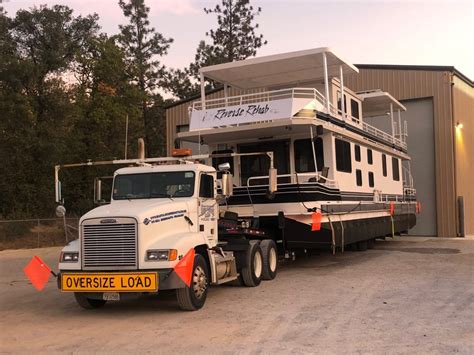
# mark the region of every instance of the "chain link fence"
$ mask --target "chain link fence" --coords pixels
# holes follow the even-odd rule
[[[7,220],[0,220],[0,250],[13,249],[17,249],[38,248],[65,245],[71,241],[78,238],[78,228],[79,218],[48,218],[46,219],[29,219]]]

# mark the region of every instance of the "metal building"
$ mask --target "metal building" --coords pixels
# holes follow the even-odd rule
[[[403,117],[408,123],[408,147],[412,160],[412,170],[418,197],[422,204],[422,210],[415,227],[410,234],[445,237],[474,235],[474,185],[470,180],[474,173],[474,82],[453,67],[447,66],[375,65],[359,64],[360,74],[349,75],[344,78],[347,87],[355,91],[379,89],[389,92],[408,108]],[[188,108],[193,101],[200,100],[198,96],[169,105],[166,110],[168,155],[174,146],[176,133],[188,129],[189,125]],[[205,94],[207,99],[223,97],[223,89],[217,89]],[[239,90],[230,88],[229,95],[240,94]]]

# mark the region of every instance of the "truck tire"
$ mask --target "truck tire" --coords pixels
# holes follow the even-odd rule
[[[105,300],[88,298],[85,293],[79,292],[75,292],[74,295],[76,301],[79,306],[85,309],[94,309],[99,308],[105,305],[107,301]]]
[[[261,241],[260,246],[262,250],[263,260],[262,280],[272,280],[276,277],[277,273],[278,255],[276,243],[272,239],[268,239]]]
[[[260,284],[262,279],[263,261],[262,251],[258,242],[250,242],[246,253],[245,264],[241,271],[242,280],[245,286],[250,287],[255,287]]]
[[[207,297],[209,282],[209,273],[207,264],[203,256],[197,253],[194,258],[194,262],[191,279],[190,287],[181,288],[176,290],[177,301],[181,309],[187,311],[195,311],[203,307]]]

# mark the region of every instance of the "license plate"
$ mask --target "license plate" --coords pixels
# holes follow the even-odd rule
[[[104,292],[103,295],[103,300],[110,301],[120,301],[120,294],[117,292]]]
[[[142,273],[91,273],[61,274],[61,290],[68,292],[152,292],[158,290],[158,280],[156,272],[146,272]]]

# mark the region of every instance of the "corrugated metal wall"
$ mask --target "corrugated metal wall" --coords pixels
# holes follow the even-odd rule
[[[454,122],[462,124],[462,128],[455,129],[456,178],[457,195],[464,197],[464,226],[466,235],[474,235],[474,185],[472,180],[474,175],[474,88],[459,78],[454,75],[453,82],[453,98]]]
[[[454,145],[454,123],[452,109],[451,71],[391,69],[360,69],[359,75],[349,75],[344,79],[347,86],[355,91],[374,89],[380,89],[390,92],[395,98],[402,100],[432,97],[434,108],[434,124],[436,187],[437,221],[438,237],[454,237],[457,233],[455,172]],[[166,112],[167,122],[167,141],[168,153],[170,153],[176,136],[176,126],[189,123],[188,108],[193,102],[186,102],[170,108]],[[223,91],[221,90],[207,96],[209,99],[223,96]],[[237,90],[231,89],[229,95],[237,94]],[[472,128],[468,128],[471,133]]]
[[[435,157],[437,216],[437,229],[439,237],[455,237],[457,232],[455,177],[454,158],[454,126],[451,109],[451,72],[445,71],[378,69],[360,69],[360,73],[356,75],[351,75],[345,78],[345,84],[354,91],[374,89],[381,89],[390,93],[399,100],[433,97],[434,113]]]
[[[169,108],[166,110],[167,134],[167,152],[169,156],[174,147],[174,143],[176,136],[177,130],[177,126],[181,125],[185,125],[189,124],[189,107],[196,101],[200,101],[197,98],[196,100],[185,102]],[[206,96],[206,99],[213,99],[217,98],[224,97],[224,93],[222,89]],[[242,91],[234,88],[229,88],[228,95],[230,96],[237,95],[241,94]]]

